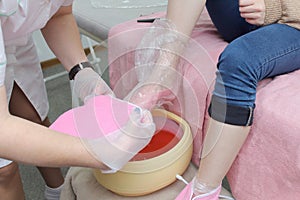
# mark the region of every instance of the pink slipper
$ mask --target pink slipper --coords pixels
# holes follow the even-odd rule
[[[176,198],[175,200],[217,200],[219,199],[219,195],[221,191],[221,185],[214,190],[209,193],[204,194],[196,196],[192,198],[193,194],[193,189],[192,191],[194,180],[194,178],[181,192]]]

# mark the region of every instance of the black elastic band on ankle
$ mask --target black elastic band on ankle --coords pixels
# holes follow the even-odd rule
[[[252,125],[253,121],[253,115],[254,107],[244,107],[232,105],[227,104],[220,101],[217,96],[212,96],[212,99],[208,110],[210,117],[220,122],[222,122],[228,124],[236,125],[241,126],[248,126]]]

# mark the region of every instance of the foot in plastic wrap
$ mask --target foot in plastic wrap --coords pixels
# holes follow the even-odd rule
[[[186,184],[186,186],[176,198],[175,200],[216,200],[220,199],[235,200],[232,196],[229,191],[228,191],[220,185],[220,186],[210,191],[210,192],[195,196],[194,194],[194,190],[195,178],[189,183],[181,176],[180,175],[176,175],[176,178]]]
[[[168,105],[172,104],[172,101],[177,98],[176,97],[174,93],[169,89],[163,87],[159,85],[150,84],[148,85],[138,86],[131,91],[124,99],[137,105],[145,109],[149,109],[150,110],[154,108],[155,107],[159,107],[163,105]]]
[[[176,198],[175,200],[217,200],[219,199],[219,195],[221,191],[221,185],[214,190],[208,193],[195,196],[194,198],[193,195],[193,186],[194,180],[187,185],[186,186]]]

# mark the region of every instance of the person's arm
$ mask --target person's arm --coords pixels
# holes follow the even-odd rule
[[[159,106],[173,100],[182,81],[180,73],[178,73],[177,68],[178,62],[188,42],[193,29],[202,12],[205,5],[206,0],[189,0],[185,1],[179,0],[169,0],[167,10],[166,20],[155,20],[153,24],[143,37],[136,49],[135,58],[135,65],[138,79],[138,83],[133,89],[124,99],[145,108],[150,109],[156,106]]]
[[[70,71],[72,67],[80,63],[88,61],[81,43],[79,31],[74,17],[72,13],[72,6],[62,6],[41,31],[48,45],[53,52],[63,65],[67,71]],[[74,80],[74,94],[78,97],[83,101],[85,101],[87,97],[103,94],[107,95],[114,95],[110,88],[100,76],[95,71],[90,68],[85,68],[79,71],[75,76]]]
[[[166,18],[170,20],[175,26],[177,30],[181,33],[187,35],[185,36],[190,36],[191,33],[194,27],[202,12],[206,2],[205,0],[184,0],[186,1],[180,0],[168,0],[167,14]]]
[[[277,23],[280,19],[282,16],[282,1],[280,0],[264,0],[266,12],[265,15],[265,17],[263,25],[269,25],[267,24]]]
[[[285,1],[281,1],[282,15],[278,23],[285,24],[298,29],[299,31],[300,29],[300,11],[299,13],[300,5],[300,1],[298,0],[283,0]]]
[[[50,19],[46,25],[41,31],[48,45],[53,52],[61,62],[65,68],[69,71],[72,67],[81,62],[87,61],[87,58],[85,54],[81,43],[79,31],[74,17],[72,13],[72,6],[62,6],[54,16]]]
[[[86,149],[79,138],[77,138],[56,132],[47,128],[9,114],[7,104],[5,87],[0,85],[0,157],[9,159],[24,163],[40,166],[48,166],[52,167],[65,166],[80,166],[107,169],[104,165],[95,159]]]
[[[299,13],[300,5],[300,1],[296,0],[288,0],[284,1],[278,0],[239,0],[240,7],[240,11],[241,15],[248,23],[261,26],[266,25],[277,23],[286,24],[290,26],[295,28],[300,29],[300,11]]]

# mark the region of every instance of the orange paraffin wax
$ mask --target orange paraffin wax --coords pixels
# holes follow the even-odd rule
[[[174,147],[178,142],[179,140],[172,132],[165,130],[159,130],[153,137],[148,145],[141,150],[132,160],[136,161],[138,160],[142,160],[152,158],[156,156],[158,156],[168,151]]]

